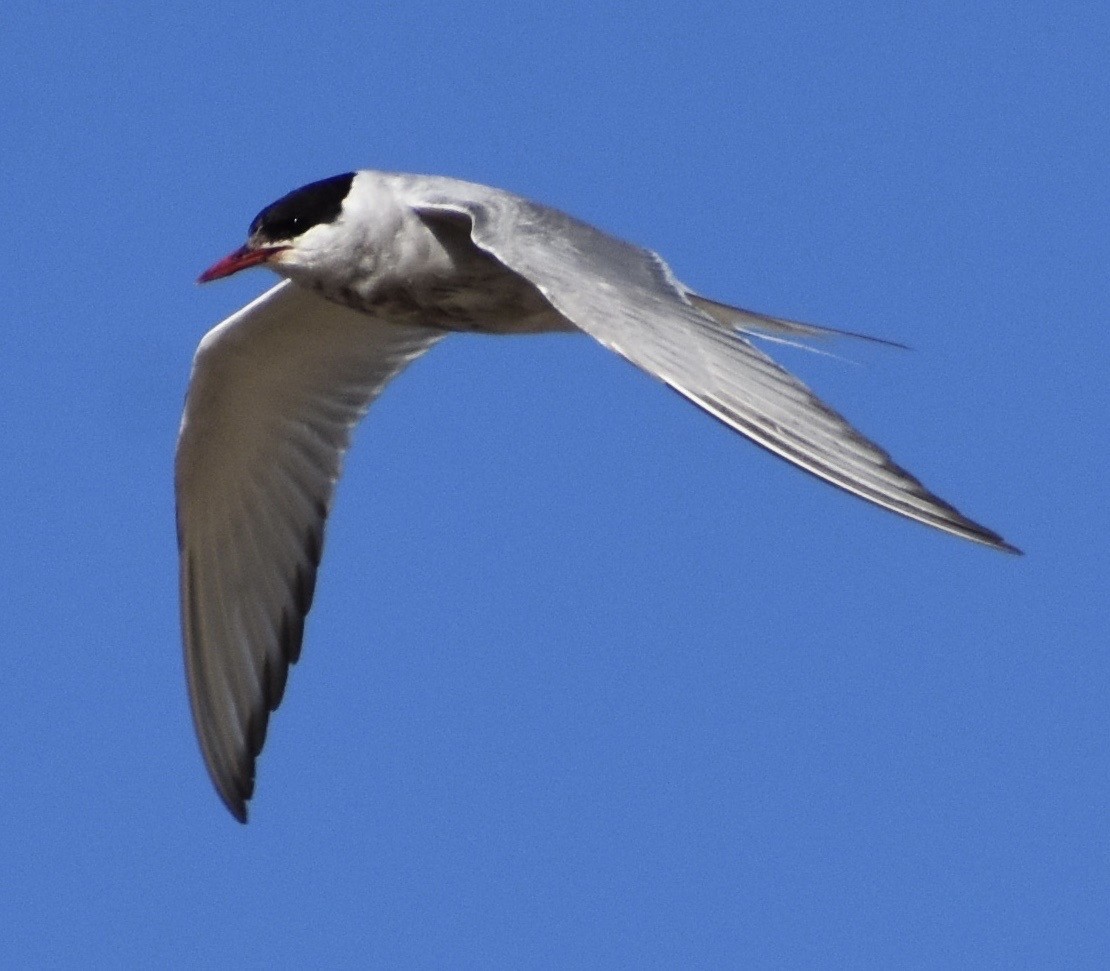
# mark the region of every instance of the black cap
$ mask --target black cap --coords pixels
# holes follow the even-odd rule
[[[342,204],[350,189],[355,173],[350,172],[308,184],[289,193],[262,210],[251,223],[249,233],[252,237],[257,233],[269,241],[288,240],[298,237],[314,225],[333,222],[340,213]]]

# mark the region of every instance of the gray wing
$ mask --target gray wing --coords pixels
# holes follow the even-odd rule
[[[763,323],[765,329],[796,332],[803,326],[710,302],[689,293],[657,255],[616,239],[562,213],[507,193],[455,181],[417,178],[402,189],[412,206],[426,218],[468,218],[474,242],[539,289],[560,314],[598,341],[664,382],[735,430],[796,465],[856,495],[909,518],[986,545],[1015,552],[998,534],[972,521],[932,493],[792,376],[734,330],[737,322]],[[729,322],[727,310],[741,319]]]
[[[176,485],[181,597],[186,667],[194,722],[207,769],[223,801],[240,822],[246,820],[246,803],[253,791],[255,758],[263,745],[269,714],[281,701],[289,665],[299,656],[304,620],[312,601],[326,518],[353,426],[392,377],[439,339],[441,331],[393,325],[331,303],[284,281],[210,331],[203,339],[195,357],[177,449]]]

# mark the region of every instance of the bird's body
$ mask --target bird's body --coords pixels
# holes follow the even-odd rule
[[[533,286],[474,245],[462,220],[427,221],[404,201],[405,177],[381,175],[378,179],[359,178],[360,190],[344,214],[359,226],[359,231],[330,240],[325,259],[314,260],[306,267],[289,267],[288,276],[297,284],[313,290],[328,299],[392,323],[428,326],[451,331],[477,331],[489,333],[518,333],[571,329]]]
[[[243,821],[269,714],[280,702],[289,665],[299,656],[304,619],[311,603],[326,517],[353,426],[392,377],[451,331],[516,334],[558,331],[584,332],[660,379],[726,424],[804,469],[892,511],[985,545],[1015,551],[997,535],[941,501],[746,339],[751,334],[796,340],[837,333],[712,302],[683,286],[659,257],[550,208],[496,189],[445,178],[364,171],[338,176],[297,190],[263,210],[251,225],[248,243],[201,275],[202,282],[262,264],[288,278],[205,335],[197,353],[180,434],[176,478],[185,654],[194,718],[207,766],[222,799]]]

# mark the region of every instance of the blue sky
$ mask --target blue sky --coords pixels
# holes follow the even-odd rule
[[[283,966],[322,960],[337,966],[1105,966],[1110,943],[1107,411],[1110,106],[1105,4],[1035,2],[790,4],[617,4],[268,4],[247,15],[226,4],[174,3],[100,11],[63,3],[15,4],[0,31],[5,318],[0,386],[4,408],[2,605],[8,625],[0,690],[1,955],[13,966]],[[510,187],[661,252],[687,283],[726,302],[906,342],[912,353],[845,345],[853,364],[790,351],[778,357],[939,493],[1028,552],[1011,558],[900,520],[826,487],[750,445],[585,338],[461,338],[443,343],[389,389],[358,434],[336,502],[304,653],[271,728],[248,828],[233,823],[210,788],[192,734],[179,647],[171,462],[191,356],[204,331],[271,283],[261,271],[198,289],[195,275],[240,242],[255,211],[293,187],[355,166],[434,172]]]

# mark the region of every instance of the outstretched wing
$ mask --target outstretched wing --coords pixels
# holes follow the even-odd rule
[[[735,323],[711,314],[715,307],[744,317],[748,312],[715,304],[698,307],[659,256],[621,241],[560,212],[504,192],[450,180],[415,177],[399,188],[423,218],[468,219],[474,242],[539,289],[553,306],[573,324],[645,371],[657,377],[732,428],[798,466],[854,494],[900,514],[973,541],[1016,553],[999,535],[969,519],[932,493],[792,376],[735,331]],[[792,322],[762,317],[784,329]]]
[[[181,598],[187,674],[195,727],[209,773],[225,805],[242,822],[253,790],[255,758],[263,745],[269,714],[281,701],[289,666],[299,656],[304,621],[312,600],[327,514],[353,427],[391,378],[443,336],[441,331],[395,325],[337,305],[284,281],[211,330],[203,339],[195,357],[177,449],[176,486]]]

